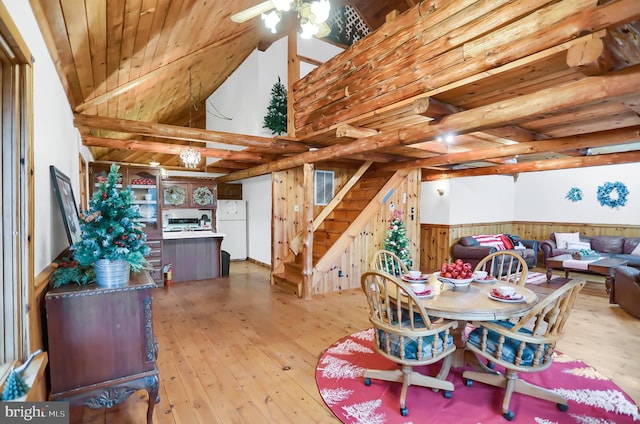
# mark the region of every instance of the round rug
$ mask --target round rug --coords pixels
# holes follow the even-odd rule
[[[441,392],[434,392],[430,389],[417,386],[409,386],[406,403],[410,415],[402,417],[399,410],[400,383],[393,383],[372,379],[370,387],[364,386],[363,369],[395,369],[397,365],[378,354],[373,347],[373,328],[347,336],[335,343],[322,354],[316,369],[316,381],[323,400],[336,417],[344,423],[379,424],[388,423],[408,424],[437,423],[507,423],[500,413],[504,393],[502,389],[475,382],[467,388],[461,374],[466,368],[452,368],[448,380],[454,382],[455,389],[450,399],[446,399]],[[514,422],[544,424],[578,423],[583,424],[607,424],[640,422],[640,414],[634,401],[616,385],[593,368],[566,355],[556,352],[552,366],[543,372],[520,374],[523,379],[562,394],[568,399],[569,410],[565,412],[559,411],[554,403],[514,393],[509,407],[515,414]],[[420,373],[432,375],[437,375],[441,362],[427,366],[415,367]]]

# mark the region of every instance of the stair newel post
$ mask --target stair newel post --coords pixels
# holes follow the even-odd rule
[[[314,165],[305,163],[303,166],[304,195],[303,214],[303,233],[304,233],[302,250],[303,260],[302,277],[303,275],[303,292],[305,300],[310,300],[312,296],[313,286],[313,250],[314,214],[313,210],[314,204]]]

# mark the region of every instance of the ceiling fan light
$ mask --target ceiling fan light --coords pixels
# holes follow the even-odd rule
[[[285,12],[290,10],[291,8],[291,4],[294,2],[291,0],[272,0],[274,6],[278,11],[282,11]]]
[[[328,0],[317,0],[311,3],[311,11],[315,18],[314,22],[317,24],[323,23],[328,19],[330,10],[330,4]]]
[[[318,33],[318,28],[314,23],[310,21],[305,21],[307,22],[301,23],[301,30],[302,28],[301,37],[304,39],[310,39],[310,38]]]
[[[275,11],[272,11],[266,14],[261,14],[261,16],[264,21],[266,26],[270,29],[272,33],[277,33],[276,28],[279,22],[280,22],[280,18],[279,14]]]
[[[318,25],[317,24],[318,31],[315,36],[318,38],[322,38],[327,36],[331,33],[331,29],[327,23],[325,22],[324,22]]]

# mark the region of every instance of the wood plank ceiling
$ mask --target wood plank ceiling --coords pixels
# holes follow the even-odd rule
[[[423,166],[423,180],[468,175],[499,174],[640,161],[640,8],[638,0],[597,1],[593,0],[493,0],[424,0],[331,0],[332,8],[353,7],[374,32],[293,85],[295,130],[288,137],[268,138],[205,131],[205,101],[256,47],[264,49],[283,34],[269,34],[258,17],[241,24],[231,22],[230,15],[260,2],[256,0],[195,2],[179,0],[29,0],[66,91],[83,138],[95,159],[147,164],[153,160],[168,168],[181,168],[178,152],[190,142],[206,157],[219,160],[198,170],[229,174],[220,180],[236,180],[310,162],[329,162],[356,167],[364,160],[373,160],[380,167],[394,169],[410,166]],[[247,147],[242,152],[206,147],[207,141]],[[452,143],[442,140],[447,131],[457,132]]]

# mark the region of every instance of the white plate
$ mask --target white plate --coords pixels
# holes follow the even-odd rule
[[[427,299],[433,297],[435,295],[433,290],[432,289],[429,293],[425,294],[416,294],[417,297],[421,299]]]
[[[478,283],[491,284],[492,284],[498,281],[495,277],[491,279],[485,279],[475,278],[474,281]]]
[[[402,280],[411,283],[423,283],[429,280],[429,275],[427,274],[422,274],[420,278],[415,279],[404,273],[401,277]]]
[[[525,298],[522,294],[520,298],[512,299],[508,299],[500,298],[495,296],[490,292],[489,291],[488,296],[490,299],[502,302],[509,303],[515,303],[522,302],[526,299]]]

